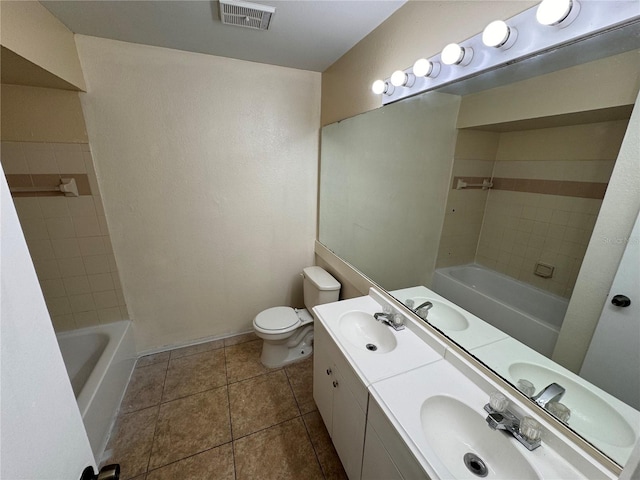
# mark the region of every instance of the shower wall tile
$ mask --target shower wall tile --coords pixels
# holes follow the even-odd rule
[[[602,200],[504,191],[490,191],[484,221],[476,256],[476,262],[561,296],[570,296],[587,248]],[[548,279],[539,277],[533,274],[537,262],[549,263],[555,267],[553,277]]]
[[[569,297],[572,292],[628,122],[618,121],[534,130],[507,132],[459,131],[445,220],[436,267],[456,265],[474,261],[556,294]],[[475,189],[455,190],[456,177],[495,178],[495,188],[488,190]],[[556,267],[552,278],[542,278],[533,274],[536,262],[548,263]]]
[[[18,142],[2,142],[0,146],[0,159],[11,186],[58,185],[62,176],[74,177],[78,185],[80,197],[66,197],[58,193],[16,194],[13,198],[55,330],[60,331],[126,319],[128,315],[113,251],[90,148],[87,144]]]
[[[448,195],[445,215],[436,264],[436,268],[469,263],[474,261],[482,224],[488,191],[479,189],[475,190],[456,190],[452,184]],[[464,130],[460,130],[457,138],[454,162],[452,172],[452,177],[482,177],[491,178],[498,146],[499,134],[492,132]]]

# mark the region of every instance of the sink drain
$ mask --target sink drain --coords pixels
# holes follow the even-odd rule
[[[465,465],[470,472],[479,477],[486,477],[488,473],[488,470],[484,462],[481,458],[476,455],[472,453],[466,453],[463,458]]]
[[[366,348],[370,351],[375,351],[379,348],[376,345],[372,344],[368,343],[370,344],[366,344]]]

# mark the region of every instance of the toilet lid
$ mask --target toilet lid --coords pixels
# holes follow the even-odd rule
[[[293,308],[289,307],[275,307],[266,310],[258,314],[255,319],[255,324],[259,327],[266,330],[280,330],[290,328],[300,321]]]

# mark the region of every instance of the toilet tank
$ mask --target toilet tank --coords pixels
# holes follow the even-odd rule
[[[334,302],[339,300],[340,284],[336,279],[323,269],[317,266],[303,268],[303,287],[305,307],[310,310],[314,306],[322,304]]]

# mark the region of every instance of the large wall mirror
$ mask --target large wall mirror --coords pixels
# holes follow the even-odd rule
[[[632,357],[620,361],[612,351],[609,369],[624,378],[621,389],[597,382],[579,369],[564,367],[556,345],[563,329],[563,320],[576,284],[611,175],[628,127],[639,86],[640,50],[631,50],[501,87],[463,95],[453,93],[451,88],[422,94],[322,128],[319,241],[410,308],[429,297],[435,305],[427,314],[427,321],[515,386],[520,379],[531,381],[536,392],[555,381],[567,389],[562,401],[572,410],[567,425],[619,464],[625,464],[640,435],[640,388],[637,377],[640,366],[640,320],[635,323],[636,333],[630,336]],[[441,297],[471,312],[479,323],[471,331],[468,319],[460,319]],[[481,289],[481,296],[497,297],[488,306],[471,298]],[[511,312],[498,310],[506,302]],[[611,89],[625,90],[610,96]],[[628,363],[628,374],[619,364]]]

